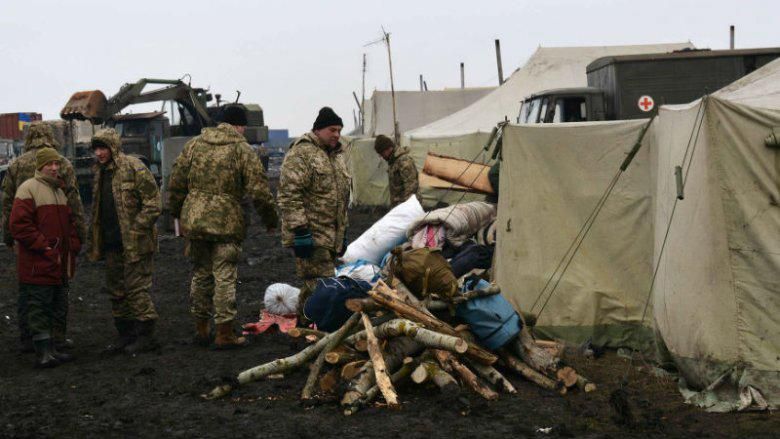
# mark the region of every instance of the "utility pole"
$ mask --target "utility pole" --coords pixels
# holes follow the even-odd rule
[[[498,71],[498,75],[499,85],[502,85],[504,81],[503,74],[500,45],[500,41],[499,39],[495,39],[495,46],[497,66]]]
[[[733,50],[735,49],[735,27],[736,26],[732,25],[730,27],[730,49]]]
[[[366,44],[365,46],[369,46],[380,42],[384,42],[387,49],[389,66],[391,89],[391,93],[393,113],[393,135],[396,146],[399,142],[400,136],[397,118],[396,105],[394,86],[394,81],[392,63],[392,59],[390,37],[390,33],[386,32],[382,26],[382,32],[383,36],[379,39]]]
[[[461,89],[464,89],[465,87],[465,71],[464,64],[462,61],[460,64],[460,73],[461,85]]]
[[[424,92],[424,83],[423,76],[421,73],[419,76],[419,83],[421,93],[423,90]]]
[[[366,55],[364,52],[363,57],[362,80],[362,89],[360,111],[360,118],[361,134],[365,134],[365,117],[364,113],[365,103],[365,87],[366,65]]]

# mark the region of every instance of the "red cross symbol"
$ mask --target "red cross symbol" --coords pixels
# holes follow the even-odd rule
[[[654,102],[653,99],[649,96],[645,95],[640,97],[638,103],[640,110],[644,112],[648,112],[652,110],[654,106]]]

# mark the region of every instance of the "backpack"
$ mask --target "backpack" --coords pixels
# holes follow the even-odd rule
[[[347,299],[368,297],[367,292],[372,288],[370,284],[364,281],[343,276],[341,277],[323,278],[319,279],[312,295],[305,302],[303,311],[305,316],[310,320],[314,321],[318,329],[327,332],[332,332],[340,328],[350,317],[354,313],[346,308],[345,303]]]
[[[449,264],[441,254],[440,249],[422,248],[416,249],[405,252],[399,246],[393,250],[394,257],[390,271],[396,276],[419,298],[424,298],[436,293],[442,300],[448,300],[458,292],[458,282]]]
[[[522,327],[522,322],[511,304],[500,294],[495,294],[488,296],[478,297],[459,304],[456,308],[456,315],[469,325],[472,331],[482,345],[491,350],[497,349],[503,346],[513,338],[519,334]],[[464,286],[464,290],[475,289],[482,289],[488,287],[489,283],[481,279],[476,282],[469,281]]]

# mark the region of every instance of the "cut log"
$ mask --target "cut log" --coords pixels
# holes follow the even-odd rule
[[[480,382],[477,377],[473,372],[460,362],[449,352],[441,350],[434,350],[433,352],[436,358],[446,371],[451,371],[459,376],[462,382],[476,393],[488,400],[497,400],[498,394],[492,389]]]
[[[380,280],[377,284],[374,289],[370,290],[368,293],[375,301],[388,308],[394,311],[400,316],[404,317],[422,325],[427,328],[437,332],[456,337],[458,337],[458,333],[451,326],[427,313],[422,311],[395,298],[395,294],[389,293],[390,288]],[[497,360],[496,356],[480,347],[475,344],[469,343],[468,348],[465,354],[469,357],[484,364],[491,365]]]
[[[395,319],[375,327],[374,334],[377,338],[383,339],[393,337],[406,336],[427,347],[438,349],[443,349],[461,354],[467,351],[468,347],[468,343],[461,338],[443,334],[425,328],[409,320],[403,319]],[[366,337],[365,331],[361,331],[349,337],[345,342],[348,343],[353,343]]]
[[[373,367],[376,383],[386,401],[391,408],[396,408],[399,406],[396,392],[388,375],[383,355],[378,340],[374,334],[373,327],[367,314],[362,313],[362,319],[366,332],[369,354]]]
[[[366,360],[359,360],[348,363],[342,367],[340,376],[342,380],[349,381],[359,374],[362,367],[366,364]]]
[[[561,382],[568,388],[570,388],[577,384],[578,376],[576,372],[573,368],[567,366],[561,368],[556,371],[556,376],[560,382]]]
[[[313,390],[322,367],[325,361],[326,354],[338,346],[358,322],[360,314],[354,313],[341,328],[331,334],[327,342],[311,367],[309,375],[301,394],[301,399],[306,400],[311,399],[313,395]]]
[[[511,394],[517,393],[516,389],[509,380],[504,377],[500,372],[493,367],[481,364],[475,361],[469,360],[469,366],[475,371],[477,375],[498,388],[502,388],[504,392]]]
[[[530,367],[514,356],[507,349],[502,349],[501,353],[501,357],[504,363],[509,369],[514,371],[530,381],[538,385],[543,388],[550,390],[557,391],[562,394],[566,394],[566,388],[561,384],[557,383],[548,377]]]
[[[238,374],[236,382],[241,385],[257,380],[271,374],[278,374],[299,367],[307,362],[313,357],[323,350],[327,344],[338,333],[334,332],[326,335],[316,343],[309,346],[297,353],[291,356],[275,360],[246,370]],[[232,391],[232,385],[227,384],[215,387],[209,394],[203,395],[201,397],[208,400],[220,398],[228,394]]]
[[[326,393],[331,393],[335,391],[338,385],[339,381],[339,374],[337,369],[332,369],[320,377],[319,382],[319,387],[321,392]]]
[[[416,369],[412,372],[411,377],[412,381],[419,384],[429,381],[433,382],[440,390],[442,393],[455,396],[459,393],[460,387],[452,375],[445,371],[433,360],[426,360],[419,364]]]
[[[356,312],[370,312],[375,311],[381,308],[377,303],[370,298],[355,298],[353,299],[347,299],[345,303],[345,307],[351,311]]]
[[[484,290],[471,290],[457,295],[452,298],[452,303],[457,304],[462,303],[475,298],[484,297],[500,294],[501,291],[499,286],[495,284],[491,284],[491,286]]]
[[[321,331],[309,328],[291,328],[287,333],[290,337],[297,338],[304,337],[309,335],[313,335],[320,339],[327,335],[328,333]]]
[[[354,404],[345,408],[344,413],[346,415],[351,415],[358,411],[360,407],[368,404],[373,401],[380,392],[378,386],[372,386],[366,393],[364,398],[360,400],[358,404]],[[416,365],[415,361],[407,357],[404,362],[401,368],[392,374],[390,378],[392,383],[394,384],[409,376]]]
[[[559,361],[545,349],[538,346],[529,331],[527,327],[523,327],[518,336],[513,339],[510,343],[518,357],[529,366],[538,371],[544,373],[554,373],[557,369]]]
[[[576,386],[583,392],[588,393],[597,390],[597,386],[586,378],[578,374]]]
[[[352,362],[357,361],[365,357],[359,353],[355,352],[335,352],[331,351],[333,352],[328,352],[325,356],[325,361],[330,364],[335,365],[345,364]]]
[[[357,352],[367,352],[368,347],[367,342],[364,337],[364,339],[359,340],[355,340],[353,346]]]

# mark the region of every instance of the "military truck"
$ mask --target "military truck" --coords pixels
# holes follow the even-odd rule
[[[733,50],[686,49],[669,53],[614,56],[599,58],[586,67],[587,87],[546,90],[527,97],[523,100],[517,119],[517,123],[551,123],[633,119],[644,118],[658,105],[688,103],[727,85],[780,57],[780,48],[762,48]]]
[[[234,103],[223,103],[219,94],[212,96],[206,89],[192,87],[181,80],[153,79],[145,78],[133,83],[125,83],[116,94],[107,99],[101,90],[85,91],[74,93],[59,114],[61,118],[71,124],[70,132],[74,133],[73,122],[81,120],[90,121],[94,126],[101,125],[115,128],[122,138],[124,152],[138,157],[146,163],[165,192],[173,163],[187,141],[199,134],[204,127],[216,126],[222,119],[222,114],[228,106],[240,106],[247,114],[248,125],[244,135],[250,145],[259,145],[268,139],[268,128],[264,123],[263,110],[258,104],[239,104],[240,91]],[[74,162],[82,196],[87,203],[91,199],[92,159],[89,145],[66,136],[66,155]],[[161,102],[161,111],[120,114],[127,106]],[[167,105],[170,110],[171,119],[165,111]],[[215,98],[216,105],[207,105]]]

